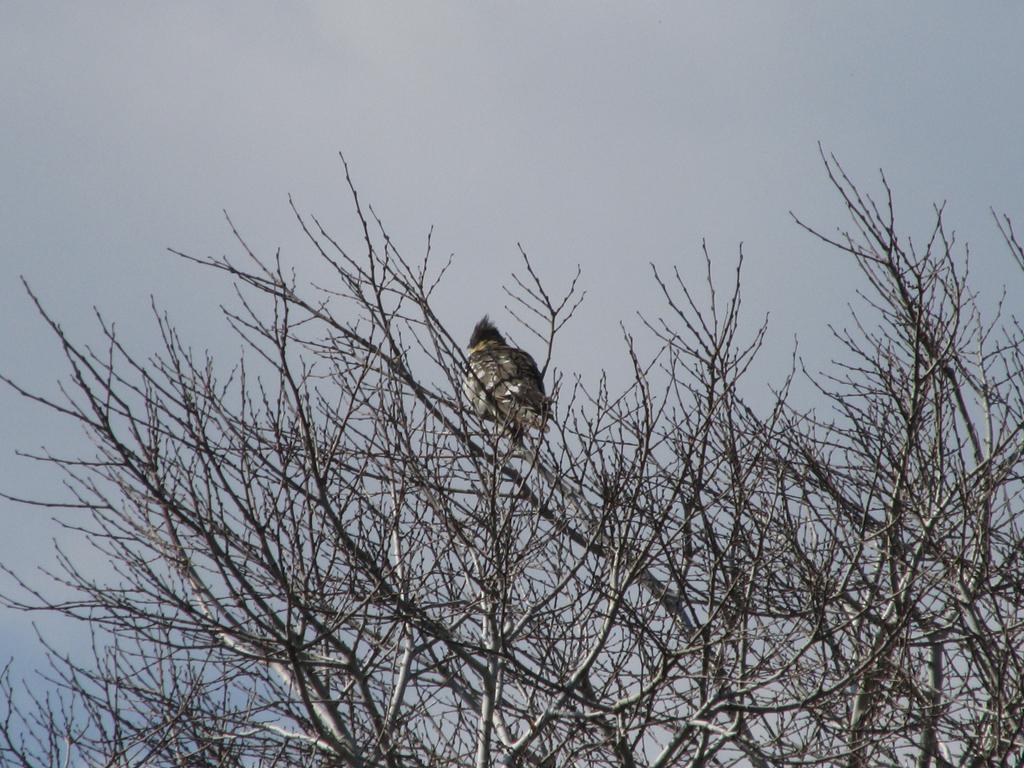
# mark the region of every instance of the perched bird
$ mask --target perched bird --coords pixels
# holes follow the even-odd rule
[[[527,352],[510,345],[485,315],[475,326],[468,345],[469,354],[467,371],[463,384],[463,390],[477,416],[500,423],[515,436],[519,438],[528,427],[547,431],[546,420],[549,414],[551,401],[545,394],[543,379],[535,361]]]

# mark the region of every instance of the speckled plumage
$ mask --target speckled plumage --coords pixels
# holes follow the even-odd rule
[[[534,359],[525,351],[508,345],[486,315],[474,328],[469,345],[468,369],[463,384],[463,390],[475,413],[481,417],[503,424],[515,433],[520,434],[527,428],[547,430],[546,420],[550,407],[550,399],[546,396],[542,377]]]

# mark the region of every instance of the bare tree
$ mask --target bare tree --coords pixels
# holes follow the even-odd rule
[[[327,288],[303,284],[276,259],[261,260],[237,234],[241,260],[183,258],[226,275],[238,288],[238,307],[225,313],[248,352],[230,368],[193,351],[160,314],[161,352],[135,357],[101,318],[106,344],[100,352],[76,343],[37,301],[67,357],[70,381],[60,402],[15,389],[82,424],[97,451],[76,461],[50,456],[75,494],[69,524],[117,567],[117,581],[98,580],[58,552],[58,579],[77,596],[58,603],[23,575],[5,603],[87,621],[94,637],[92,658],[52,655],[45,695],[0,674],[7,707],[0,725],[0,753],[10,765],[367,766],[539,766],[1014,765],[1024,758],[1024,578],[1018,563],[1024,540],[1019,519],[1024,415],[1024,334],[1013,318],[985,318],[967,279],[967,263],[936,209],[934,229],[921,247],[898,234],[888,186],[880,204],[859,192],[832,158],[825,158],[830,180],[851,214],[852,230],[818,237],[856,261],[865,279],[863,307],[835,337],[838,363],[812,376],[828,409],[795,406],[786,381],[762,410],[743,399],[766,328],[741,328],[740,268],[721,296],[706,251],[707,283],[699,293],[678,275],[653,275],[665,298],[664,312],[641,319],[658,352],[647,359],[625,334],[622,361],[632,381],[622,390],[556,375],[552,430],[518,439],[475,417],[460,393],[466,363],[461,344],[438,320],[431,299],[449,264],[404,258],[349,182],[364,240],[355,251],[345,248],[313,217],[295,217],[334,277]],[[554,340],[581,300],[575,280],[561,297],[550,294],[525,256],[509,291],[510,308],[550,361]],[[1024,254],[1008,219],[997,220],[1011,254],[1024,266]]]

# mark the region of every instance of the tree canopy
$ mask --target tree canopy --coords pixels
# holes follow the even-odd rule
[[[4,673],[0,753],[10,765],[369,766],[584,766],[995,765],[1024,760],[1024,591],[1021,481],[1024,415],[1024,333],[1015,318],[985,308],[968,279],[967,254],[949,233],[940,208],[926,239],[914,243],[897,226],[893,195],[884,181],[877,199],[860,191],[830,157],[827,176],[851,218],[835,236],[797,222],[860,268],[863,299],[847,327],[834,331],[835,361],[821,373],[793,370],[814,382],[825,408],[795,403],[786,380],[764,408],[747,404],[754,363],[768,327],[742,325],[740,267],[724,286],[711,278],[697,287],[675,274],[652,274],[665,301],[642,316],[642,329],[657,351],[646,356],[628,333],[612,366],[630,373],[627,387],[577,379],[551,365],[551,349],[582,298],[575,282],[553,292],[527,257],[509,286],[510,308],[533,344],[555,400],[548,433],[515,439],[475,415],[462,396],[466,333],[443,327],[432,302],[449,262],[404,256],[349,184],[363,239],[355,250],[339,242],[316,220],[295,212],[308,241],[334,275],[330,286],[309,286],[276,259],[262,260],[239,239],[239,259],[181,257],[236,284],[239,304],[224,314],[247,348],[243,358],[226,362],[198,352],[159,314],[160,350],[140,358],[101,319],[105,348],[82,346],[37,302],[67,358],[65,398],[55,401],[6,383],[81,424],[96,445],[94,455],[51,458],[75,493],[75,530],[116,567],[117,580],[98,579],[72,559],[57,557],[57,578],[77,596],[56,602],[34,576],[17,574],[6,604],[52,610],[89,623],[93,653],[52,656],[46,695]],[[1010,257],[1024,269],[1024,252],[1008,218],[996,218]]]

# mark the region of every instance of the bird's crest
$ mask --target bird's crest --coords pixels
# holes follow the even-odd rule
[[[476,325],[474,328],[469,342],[468,349],[472,350],[484,342],[492,342],[500,344],[506,344],[505,339],[490,320],[486,314]]]

